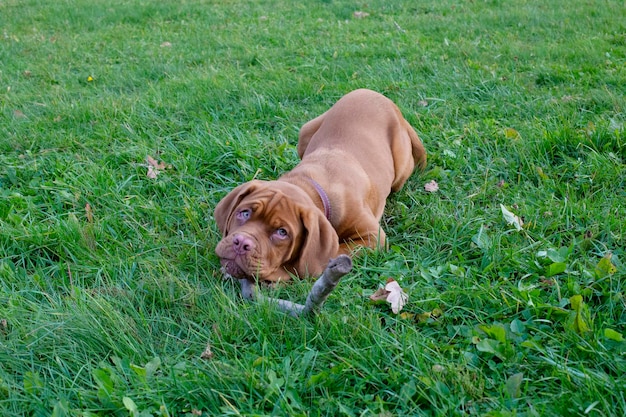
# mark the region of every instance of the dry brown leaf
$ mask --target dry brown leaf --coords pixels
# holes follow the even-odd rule
[[[380,303],[385,302],[391,305],[392,311],[395,315],[399,313],[408,300],[408,296],[393,278],[389,278],[384,288],[379,288],[375,293],[370,296],[370,300],[375,303]]]
[[[205,350],[203,352],[200,356],[201,359],[208,360],[212,359],[214,356],[214,355],[211,349],[210,343],[207,343]]]
[[[158,170],[152,166],[150,164],[148,167],[147,177],[151,179],[156,179],[158,174]]]
[[[390,292],[387,297],[387,301],[391,306],[393,314],[398,314],[402,309],[408,300],[408,296],[399,285],[396,280],[389,280],[384,289]]]
[[[505,220],[508,224],[512,224],[515,228],[518,231],[522,230],[523,223],[522,219],[507,209],[504,205],[500,204],[500,206],[503,216]]]
[[[163,48],[166,47],[172,47],[172,44],[170,42],[166,41],[164,42],[159,46]]]
[[[438,183],[434,180],[432,180],[424,185],[424,187],[425,191],[430,192],[435,192],[439,190],[439,188]]]
[[[375,303],[379,303],[386,302],[388,297],[389,293],[385,288],[379,288],[377,291],[370,296],[370,300]]]
[[[19,118],[26,118],[26,115],[20,110],[14,110],[13,113],[14,117]]]
[[[159,165],[158,161],[149,155],[147,156],[146,157],[146,162],[149,164],[147,165],[151,166],[158,169]]]
[[[356,11],[353,13],[353,17],[358,19],[365,18],[369,16],[369,13],[361,11]]]
[[[86,203],[85,207],[85,211],[87,219],[87,220],[89,223],[93,223],[94,219],[93,216],[93,212],[91,207],[89,203]]]
[[[155,179],[160,172],[160,170],[164,170],[172,167],[164,162],[163,161],[159,162],[155,159],[149,155],[146,158],[148,171],[146,175],[151,179]]]

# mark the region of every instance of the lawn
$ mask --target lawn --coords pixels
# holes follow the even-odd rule
[[[466,416],[626,416],[626,7],[623,1],[553,0],[423,0],[369,1],[205,0],[0,0],[0,416]],[[214,248],[220,237],[212,217],[214,205],[233,187],[252,178],[273,179],[298,163],[295,147],[299,127],[331,106],[342,95],[361,86],[378,91],[395,101],[423,140],[429,154],[428,166],[388,200],[384,221],[390,250],[365,253],[331,296],[318,317],[295,319],[270,304],[242,301],[237,283],[223,280]],[[400,315],[368,299],[391,276],[410,296]],[[292,284],[263,292],[302,303],[312,282],[296,280]],[[424,184],[436,181],[439,191],[426,192]]]

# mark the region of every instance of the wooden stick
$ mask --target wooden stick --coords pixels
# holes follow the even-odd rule
[[[321,276],[317,279],[309,293],[306,301],[304,305],[285,300],[266,297],[258,292],[256,284],[252,281],[245,279],[240,279],[243,298],[249,300],[263,301],[275,303],[279,309],[286,312],[295,317],[317,314],[330,293],[335,289],[340,279],[352,270],[352,262],[349,256],[345,255],[340,255],[336,258],[330,260],[328,265]]]

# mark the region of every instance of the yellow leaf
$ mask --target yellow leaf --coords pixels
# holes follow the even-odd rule
[[[612,253],[609,252],[599,261],[595,269],[596,276],[599,278],[605,277],[605,276],[614,274],[618,270],[615,266],[611,261],[612,257]]]
[[[584,334],[589,332],[591,330],[588,323],[588,312],[584,303],[583,299],[581,295],[575,295],[570,298],[570,302],[573,312],[573,319],[570,324],[573,330],[580,334]]]
[[[404,320],[412,320],[416,318],[416,315],[412,313],[406,312],[402,312],[404,313],[400,313],[399,317]]]
[[[518,131],[512,128],[508,128],[508,127],[504,129],[505,137],[508,139],[512,139],[516,140],[520,138],[520,135]]]
[[[537,172],[539,176],[542,180],[547,180],[549,178],[544,172],[542,168],[537,166],[536,169]]]

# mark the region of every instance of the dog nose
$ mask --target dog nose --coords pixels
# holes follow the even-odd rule
[[[233,237],[233,249],[238,255],[242,255],[251,251],[254,249],[255,245],[252,239],[248,237],[238,234]]]

